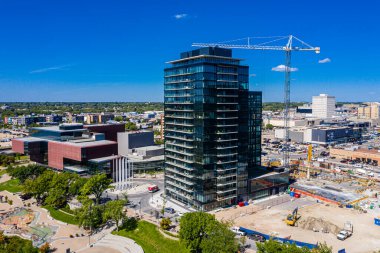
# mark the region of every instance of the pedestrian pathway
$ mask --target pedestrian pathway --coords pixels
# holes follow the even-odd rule
[[[134,240],[125,237],[109,234],[107,234],[101,239],[95,243],[94,242],[93,247],[98,247],[96,246],[114,249],[120,252],[121,253],[144,253],[144,252],[141,246],[137,244]]]

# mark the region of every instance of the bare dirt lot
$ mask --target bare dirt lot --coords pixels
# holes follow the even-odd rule
[[[218,219],[233,219],[235,225],[259,231],[268,234],[281,237],[290,237],[295,240],[316,244],[318,242],[324,242],[333,247],[333,253],[341,249],[345,248],[347,252],[353,253],[372,252],[380,249],[380,226],[374,225],[374,214],[360,213],[357,210],[340,208],[336,206],[326,206],[325,204],[317,203],[316,200],[309,198],[301,198],[265,209],[256,212],[252,214],[245,214],[247,210],[252,209],[252,206],[234,208],[216,213]],[[336,238],[336,231],[342,228],[347,220],[353,224],[353,235],[344,241],[341,241]],[[299,209],[298,214],[301,216],[296,227],[287,226],[284,221],[287,215],[293,211],[298,205]],[[324,233],[320,231],[328,226],[330,233]],[[320,232],[313,232],[314,225]]]

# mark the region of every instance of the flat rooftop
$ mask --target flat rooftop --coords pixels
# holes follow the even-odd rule
[[[144,151],[146,151],[159,150],[164,148],[164,145],[151,145],[153,146],[148,146],[136,148],[134,148],[134,150],[139,151],[139,150]]]
[[[65,142],[59,142],[61,143],[65,143],[76,146],[85,147],[100,146],[105,145],[116,144],[118,143],[114,141],[104,140],[98,140],[100,141],[96,141],[78,142],[69,142],[71,141]]]

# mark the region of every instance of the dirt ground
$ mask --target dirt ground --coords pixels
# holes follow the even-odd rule
[[[301,198],[262,210],[249,215],[245,213],[244,209],[249,210],[250,206],[234,208],[216,213],[216,217],[221,220],[222,219],[228,220],[232,217],[236,217],[233,221],[235,225],[280,237],[286,237],[290,236],[292,239],[309,243],[325,242],[329,245],[333,247],[333,253],[341,249],[345,248],[347,252],[354,253],[374,252],[376,250],[380,250],[380,226],[374,225],[374,215],[361,213],[352,209],[343,209],[336,206],[322,204],[311,198]],[[334,225],[342,229],[345,222],[349,221],[353,224],[354,232],[352,236],[344,241],[338,240],[335,234],[331,233],[314,232],[310,230],[299,227],[293,227],[287,226],[284,221],[287,215],[293,211],[298,205],[299,209],[298,213],[301,217],[298,222],[310,220],[315,218],[324,223],[328,223],[334,227]],[[321,227],[317,228],[321,232]]]

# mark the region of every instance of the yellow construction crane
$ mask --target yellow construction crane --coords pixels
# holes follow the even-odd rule
[[[289,169],[289,124],[290,90],[290,80],[291,82],[290,74],[292,70],[291,65],[291,51],[313,51],[318,54],[320,53],[320,47],[314,47],[292,35],[286,36],[258,37],[251,37],[229,41],[216,43],[193,43],[192,46],[201,47],[214,47],[243,49],[254,50],[264,50],[285,51],[285,66],[284,70],[285,74],[284,97],[284,105],[285,103],[284,113],[285,147],[283,153],[283,164],[285,168]],[[256,44],[250,44],[257,39],[269,39],[271,40],[262,43]],[[277,44],[281,42],[282,46]],[[282,43],[285,41],[285,45]],[[240,42],[242,44],[237,44]]]

